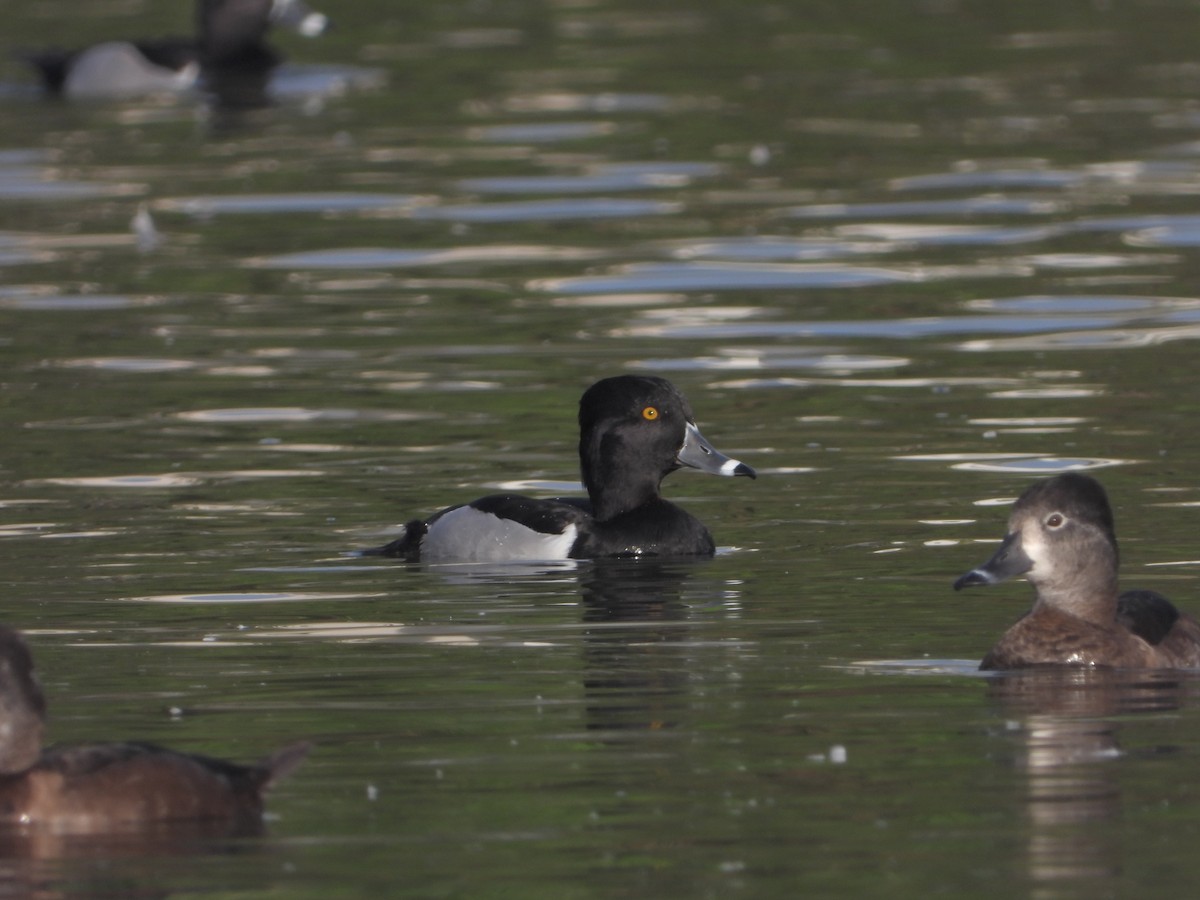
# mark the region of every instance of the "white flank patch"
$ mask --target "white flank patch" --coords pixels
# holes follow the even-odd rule
[[[570,524],[562,534],[545,534],[513,521],[464,505],[440,517],[431,525],[422,545],[421,560],[432,562],[485,562],[552,560],[566,559],[577,537],[577,526]]]
[[[199,75],[199,65],[191,64],[178,71],[155,65],[145,58],[132,44],[125,42],[106,42],[87,49],[72,60],[63,89],[65,95],[72,98],[118,97],[158,92],[177,92],[192,88]]]

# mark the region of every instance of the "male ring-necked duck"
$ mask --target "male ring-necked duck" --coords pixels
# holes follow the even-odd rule
[[[702,522],[660,496],[660,484],[665,476],[684,465],[719,475],[756,477],[753,469],[716,451],[700,433],[687,400],[671,382],[658,377],[623,375],[597,381],[581,398],[579,412],[581,470],[588,498],[535,499],[513,494],[495,494],[406,523],[403,535],[387,545],[364,553],[402,558],[408,561],[463,562],[572,559],[649,556],[712,556],[716,546]]]
[[[328,18],[309,9],[301,0],[196,0],[197,37],[131,41],[109,41],[74,51],[52,50],[30,55],[27,59],[37,68],[48,91],[74,99],[123,97],[190,89],[203,77],[209,81],[263,78],[281,59],[265,42],[267,30],[277,24],[307,36],[316,36],[327,30]]]
[[[262,794],[272,783],[296,769],[311,747],[305,742],[289,745],[257,764],[243,765],[198,755],[180,753],[145,743],[110,743],[42,748],[45,702],[26,643],[18,632],[0,625],[0,821],[72,833],[103,833],[116,828],[130,828],[174,820],[221,820],[251,826],[262,817]]]
[[[1025,575],[1037,591],[1032,609],[1009,629],[983,659],[981,669],[1008,669],[1045,664],[1149,668],[1200,668],[1200,623],[1177,610],[1167,598],[1150,590],[1118,592],[1118,549],[1112,513],[1105,491],[1095,479],[1079,473],[1065,473],[1034,484],[1018,498],[1009,517],[1008,532],[996,553],[984,564],[959,577],[954,588],[993,584],[1014,576]]]

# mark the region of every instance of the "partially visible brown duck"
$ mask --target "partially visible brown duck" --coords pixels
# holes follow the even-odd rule
[[[1119,555],[1111,509],[1104,489],[1094,478],[1078,473],[1065,473],[1034,484],[1018,498],[1009,517],[1008,534],[989,561],[958,578],[954,588],[997,583],[1024,574],[1036,589],[1034,605],[1027,614],[1015,623],[983,659],[980,669],[1010,669],[1043,664],[1148,668],[1200,668],[1200,623],[1180,611],[1163,595],[1145,590],[1118,592]]]
[[[214,820],[251,824],[261,821],[264,791],[296,768],[311,749],[307,741],[289,745],[258,763],[247,766],[208,757],[177,752],[146,743],[109,743],[42,748],[45,702],[26,643],[18,632],[0,625],[0,822],[74,833],[103,833],[118,829],[171,821]]]

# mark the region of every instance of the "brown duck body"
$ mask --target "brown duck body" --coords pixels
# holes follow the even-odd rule
[[[1078,665],[1123,668],[1200,668],[1200,623],[1181,613],[1171,629],[1155,644],[1134,633],[1118,617],[1106,624],[1092,622],[1053,608],[1032,611],[1009,628],[983,659],[980,668],[987,670],[1011,669],[1037,665]]]
[[[41,747],[45,703],[28,648],[19,633],[0,625],[0,822],[61,832],[98,834],[157,823],[209,820],[237,826],[261,821],[264,792],[277,780],[297,768],[311,748],[307,741],[289,745],[256,764],[242,765],[210,757],[173,751],[151,744],[133,742]]]
[[[18,773],[0,775],[0,820],[70,832],[103,832],[153,822],[206,819],[251,824],[262,817],[264,792],[274,781],[296,768],[310,748],[306,743],[293,744],[255,765],[242,765],[208,757],[176,752],[149,743],[109,743],[45,749],[33,765]]]
[[[981,669],[1010,669],[1040,665],[1069,665],[1167,669],[1200,668],[1200,622],[1181,612],[1162,594],[1143,590],[1119,593],[1117,585],[1118,550],[1111,510],[1104,489],[1091,477],[1071,472],[1032,485],[1017,501],[1010,516],[1008,533],[993,558],[959,578],[954,588],[999,582],[1017,575],[1026,575],[1036,590],[1033,608],[1010,628],[981,661]]]

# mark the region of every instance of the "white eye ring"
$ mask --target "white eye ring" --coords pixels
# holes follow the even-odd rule
[[[1056,530],[1062,527],[1067,521],[1065,516],[1057,511],[1047,516],[1043,523],[1052,530]]]

